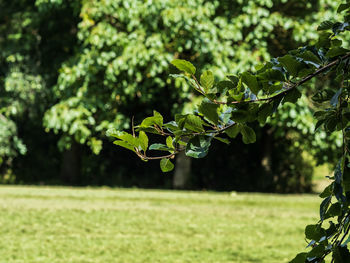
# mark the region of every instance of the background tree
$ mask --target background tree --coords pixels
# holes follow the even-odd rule
[[[69,1],[16,1],[10,3],[1,2],[1,70],[0,75],[2,98],[1,103],[2,115],[7,119],[6,130],[12,132],[0,141],[12,148],[11,158],[8,150],[2,152],[3,171],[11,168],[17,177],[16,181],[77,184],[101,184],[150,187],[171,187],[171,177],[160,177],[156,165],[134,165],[135,160],[121,149],[117,154],[109,145],[104,135],[106,130],[111,127],[121,129],[130,127],[132,111],[136,121],[152,113],[152,107],[167,116],[179,112],[191,112],[196,95],[185,81],[169,77],[169,63],[174,57],[191,60],[196,66],[205,69],[210,66],[216,78],[222,78],[228,73],[234,74],[239,69],[246,69],[274,56],[281,55],[301,42],[311,41],[316,37],[314,29],[322,17],[334,17],[336,3],[328,0],[306,2],[294,1],[206,1],[198,0],[177,2],[128,0],[112,1],[87,1],[73,4]],[[209,188],[221,190],[286,191],[304,191],[310,188],[312,169],[299,155],[300,150],[309,152],[311,148],[305,143],[313,136],[312,129],[314,124],[311,120],[312,109],[304,107],[309,104],[306,99],[291,110],[282,110],[283,117],[279,123],[271,122],[270,127],[258,132],[257,136],[265,141],[245,149],[244,155],[235,150],[242,147],[240,143],[225,148],[225,155],[218,155],[223,146],[214,144],[213,149],[218,158],[211,158],[211,162],[192,162],[192,173],[186,187],[195,188]],[[317,150],[320,162],[333,160],[335,156],[328,156],[330,144],[320,143]],[[290,124],[287,130],[279,128],[285,120]],[[249,161],[248,169],[241,169],[241,163]],[[298,119],[285,113],[304,114]],[[250,152],[260,152],[258,157],[250,158]],[[27,155],[14,157],[27,148]],[[9,105],[18,105],[15,114]],[[305,167],[302,174],[294,167]],[[284,158],[294,153],[295,159]],[[16,75],[11,73],[16,70],[21,73]],[[260,183],[252,179],[260,177]],[[51,161],[45,162],[48,156]],[[279,154],[274,154],[276,148]]]
[[[53,95],[51,87],[55,83],[60,65],[71,53],[75,43],[74,28],[77,22],[77,5],[65,3],[47,3],[40,1],[26,1],[16,0],[14,1],[0,1],[0,98],[0,115],[1,123],[0,156],[3,161],[0,167],[3,182],[13,182],[16,174],[23,174],[21,180],[25,179],[29,182],[38,180],[37,173],[41,168],[41,172],[51,174],[56,163],[57,155],[55,144],[56,139],[52,136],[45,133],[42,127],[42,118],[45,111],[56,99]],[[15,166],[12,159],[19,154],[28,154],[24,159],[18,158],[19,163]],[[51,162],[46,162],[48,156]],[[37,171],[34,167],[40,167]]]

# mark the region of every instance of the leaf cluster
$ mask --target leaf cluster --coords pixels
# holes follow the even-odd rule
[[[318,90],[312,97],[313,101],[319,105],[319,110],[315,112],[314,117],[318,120],[315,129],[323,128],[328,134],[337,131],[341,131],[343,138],[342,157],[337,166],[331,183],[320,195],[323,200],[320,206],[320,221],[316,224],[306,226],[305,235],[308,242],[309,251],[298,254],[291,262],[296,263],[312,262],[317,263],[325,262],[325,258],[331,253],[332,262],[349,262],[350,254],[347,245],[350,240],[350,154],[349,150],[350,124],[350,98],[349,73],[350,51],[344,47],[340,35],[350,30],[349,24],[350,18],[350,1],[339,5],[338,12],[345,13],[343,22],[323,21],[317,30],[321,33],[315,46],[305,46],[289,52],[284,56],[275,58],[264,64],[257,66],[254,71],[247,71],[234,75],[228,75],[225,80],[217,81],[210,70],[204,71],[197,79],[195,66],[188,61],[180,59],[176,59],[171,62],[182,74],[172,75],[176,78],[183,78],[203,97],[196,110],[190,114],[182,115],[178,114],[173,121],[163,123],[163,117],[156,111],[152,117],[147,118],[138,126],[133,127],[133,134],[121,133],[112,134],[119,139],[115,143],[136,152],[138,156],[144,160],[159,159],[162,171],[167,172],[173,168],[171,161],[176,153],[184,150],[186,155],[195,158],[202,158],[207,155],[213,138],[228,143],[227,137],[234,138],[240,134],[244,143],[254,143],[256,139],[255,131],[249,126],[254,122],[265,123],[267,118],[273,115],[281,104],[290,103],[295,104],[301,96],[301,91],[305,83],[321,75],[334,74],[337,88],[326,88]],[[148,148],[148,141],[147,132],[166,137],[166,144],[153,144]],[[167,151],[167,155],[149,156],[147,150]],[[324,228],[324,222],[329,222],[329,227]]]

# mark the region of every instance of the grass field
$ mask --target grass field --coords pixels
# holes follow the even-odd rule
[[[305,247],[303,230],[306,224],[317,222],[319,198],[312,195],[299,195],[291,196],[252,194],[207,193],[164,191],[88,188],[7,187],[3,185],[0,190],[0,263],[56,263],[165,262],[261,262],[277,263],[287,262]]]

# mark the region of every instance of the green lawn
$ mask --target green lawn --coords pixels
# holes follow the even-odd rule
[[[312,195],[300,195],[290,196],[255,194],[241,194],[194,192],[136,190],[96,188],[2,187],[0,189],[0,263],[35,263],[63,263],[156,262],[262,262],[274,263],[287,262],[305,247],[303,231],[306,224],[317,222],[319,198]]]

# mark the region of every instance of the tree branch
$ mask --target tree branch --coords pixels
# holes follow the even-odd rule
[[[342,57],[322,67],[314,72],[314,73],[310,74],[302,79],[298,82],[292,85],[287,89],[277,94],[267,98],[263,98],[259,99],[244,101],[233,101],[228,103],[224,102],[220,102],[215,100],[212,100],[213,103],[218,104],[227,105],[234,104],[253,103],[258,102],[269,101],[273,100],[273,99],[284,95],[290,91],[305,83],[313,78],[318,75],[326,71],[337,64],[341,61],[350,57],[350,52]]]
[[[286,94],[290,91],[305,83],[313,78],[318,75],[326,71],[331,68],[337,64],[341,61],[350,57],[350,52],[342,57],[322,67],[314,72],[315,73],[310,74],[291,86],[287,89],[277,94],[270,97],[246,101],[234,101],[229,103],[221,102],[215,100],[211,101],[216,104],[223,104],[228,105],[232,104],[251,103],[267,101],[270,101],[278,97],[282,96]],[[174,159],[175,155],[185,150],[185,148],[180,149],[176,149],[174,153],[169,154],[160,156],[148,156],[144,153],[142,153],[137,149],[135,148],[136,153],[141,159],[146,160],[158,160],[166,158],[169,159]],[[221,133],[237,124],[237,123],[233,122],[233,123],[217,130],[209,132],[210,131],[199,132],[181,135],[184,136],[190,136],[203,135],[211,133],[215,136]],[[205,95],[201,89],[198,81],[193,74],[192,77],[195,81],[198,86],[197,92],[198,91],[204,95]],[[166,133],[157,129],[157,131],[161,133],[160,135],[165,135],[172,136],[173,134]]]

